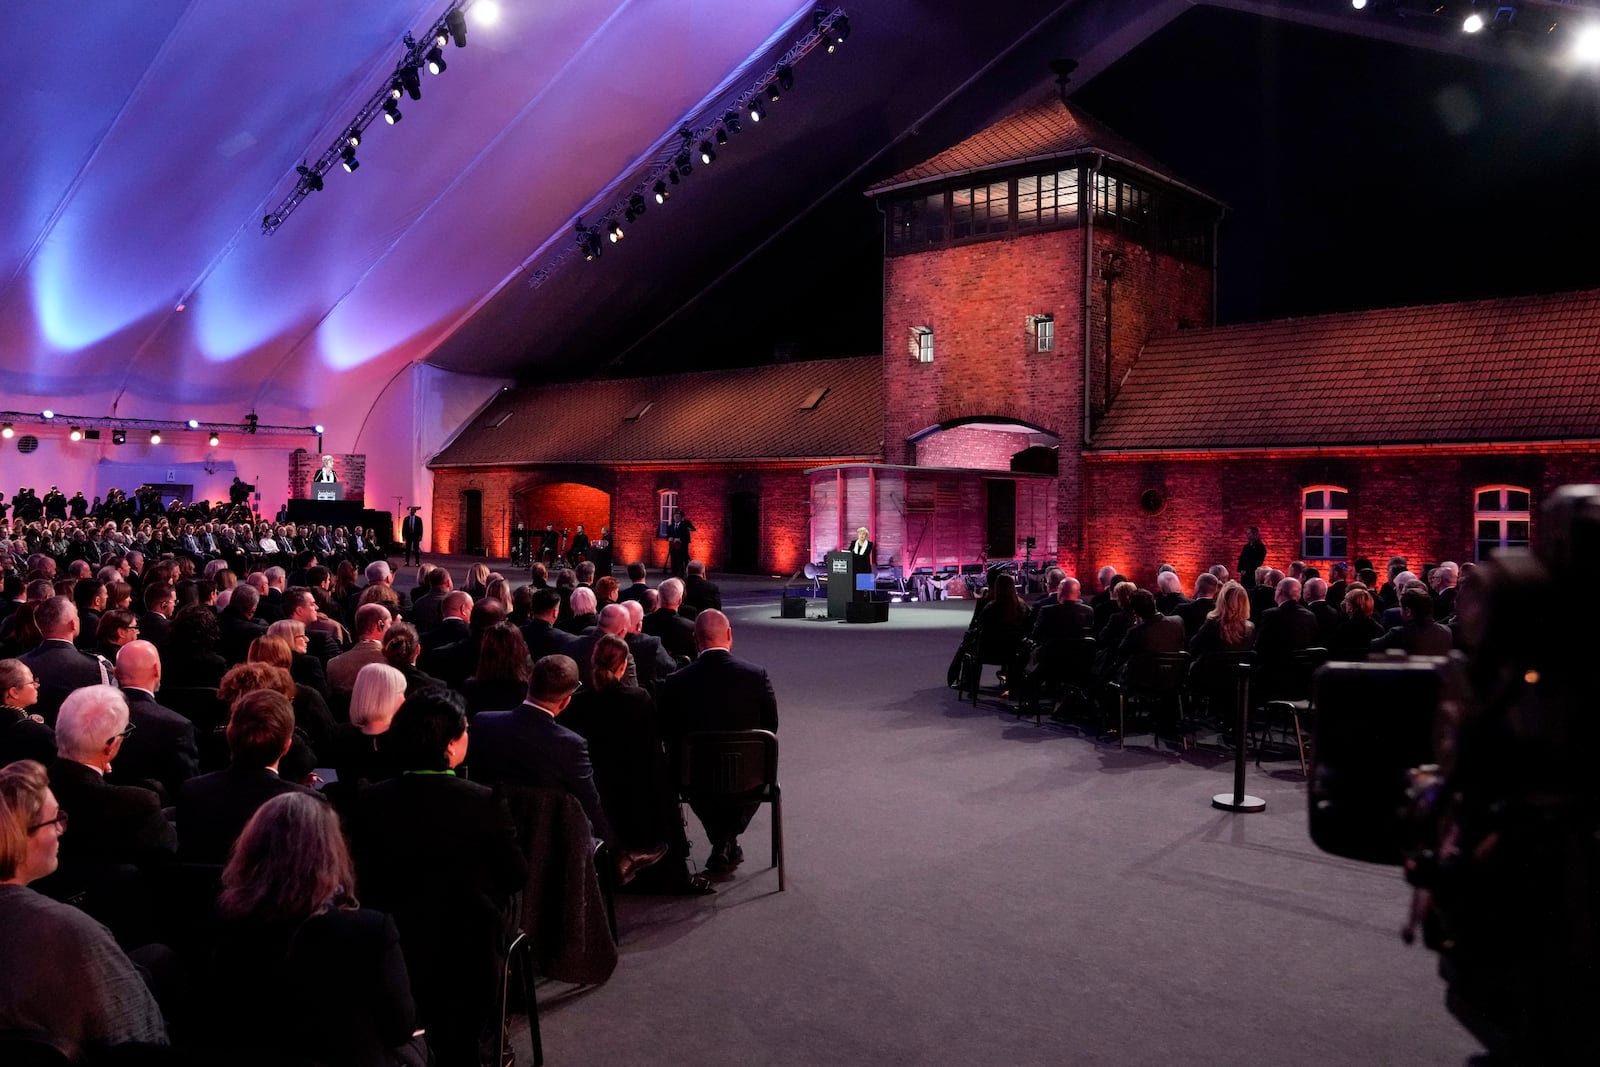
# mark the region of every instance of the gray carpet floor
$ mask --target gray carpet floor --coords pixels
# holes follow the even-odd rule
[[[543,980],[538,989],[549,1064],[1460,1064],[1476,1047],[1445,1011],[1433,955],[1398,940],[1410,897],[1398,871],[1324,856],[1307,839],[1304,788],[1293,760],[1250,769],[1249,790],[1269,802],[1264,814],[1232,815],[1210,808],[1209,797],[1231,787],[1231,763],[1218,754],[1157,755],[1137,736],[1122,750],[1055,726],[1015,720],[991,688],[975,709],[944,687],[945,669],[971,609],[959,603],[896,607],[887,625],[777,619],[775,593],[741,595],[726,582],[737,654],[769,668],[779,699],[788,889],[778,894],[776,872],[765,868],[770,817],[764,808],[744,838],[746,864],[710,898],[620,898],[621,963],[610,982],[584,990]],[[697,863],[707,855],[703,830],[690,818]],[[518,1057],[529,1063],[525,1028],[518,1027]]]

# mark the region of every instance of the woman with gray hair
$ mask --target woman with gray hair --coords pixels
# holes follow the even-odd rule
[[[341,782],[387,779],[401,772],[390,750],[392,740],[387,734],[395,714],[406,697],[406,678],[402,672],[387,664],[373,663],[363,666],[358,674],[352,691],[349,723],[336,727],[328,744],[327,762],[337,770]]]

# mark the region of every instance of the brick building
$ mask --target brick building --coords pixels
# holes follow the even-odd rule
[[[1274,563],[1356,557],[1464,560],[1528,538],[1539,501],[1556,484],[1600,478],[1600,292],[1344,314],[1213,328],[1215,232],[1224,207],[1070,106],[1052,97],[869,189],[886,217],[883,356],[527,389],[503,395],[435,458],[434,549],[505,554],[512,521],[614,527],[617,560],[666,561],[662,523],[684,508],[699,528],[693,553],[720,569],[789,574],[869,526],[883,562],[942,569],[994,558],[1054,559],[1082,575],[1107,562],[1148,584],[1159,562],[1173,562],[1186,579],[1211,562],[1233,563],[1246,525],[1260,526]]]

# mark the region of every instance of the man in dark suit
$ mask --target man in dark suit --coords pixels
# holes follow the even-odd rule
[[[245,662],[252,641],[266,634],[267,624],[255,618],[261,595],[253,586],[241,583],[233,589],[227,605],[219,616],[220,642],[217,650],[230,666]]]
[[[1124,672],[1131,666],[1137,671],[1137,660],[1145,656],[1183,652],[1185,643],[1185,633],[1180,619],[1162,614],[1158,611],[1154,594],[1142,589],[1134,592],[1129,601],[1129,609],[1134,621],[1119,643],[1116,652],[1115,661]]]
[[[452,590],[442,599],[442,616],[438,625],[421,636],[422,651],[418,660],[418,668],[452,686],[459,686],[471,673],[476,661],[473,646],[474,636],[470,622],[474,607],[472,599],[464,590]]]
[[[505,799],[486,786],[454,776],[468,749],[467,720],[460,695],[433,687],[408,698],[396,714],[389,732],[402,774],[362,790],[349,821],[349,835],[364,904],[392,914],[398,927],[422,1026],[441,1063],[478,1063],[478,1038],[491,1013],[498,1023],[495,977],[503,965],[507,907],[513,894],[523,887],[528,871]]]
[[[1249,590],[1255,586],[1255,570],[1265,563],[1267,551],[1257,527],[1251,525],[1247,530],[1247,541],[1241,549],[1237,563],[1237,570],[1240,582]]]
[[[1091,636],[1094,618],[1093,609],[1081,601],[1081,585],[1077,579],[1064,576],[1058,584],[1055,602],[1043,605],[1035,619],[1031,637],[1040,650],[1039,657],[1041,663],[1047,661],[1054,650],[1062,644]]]
[[[403,564],[420,563],[420,546],[423,535],[423,523],[418,514],[420,506],[411,506],[401,525],[401,534],[404,547]]]
[[[680,662],[692,660],[698,655],[694,643],[692,621],[682,616],[678,610],[684,595],[684,585],[681,579],[670,578],[659,586],[660,607],[645,617],[641,625],[641,632],[659,638],[670,656]]]
[[[1157,573],[1156,609],[1163,615],[1178,616],[1179,610],[1190,601],[1182,594],[1181,581],[1175,571],[1169,569]]]
[[[42,644],[19,658],[31,669],[40,686],[39,700],[32,710],[43,717],[47,723],[54,724],[56,713],[70,693],[85,686],[113,684],[112,668],[102,657],[79,650],[74,644],[79,632],[79,615],[72,599],[56,595],[39,604],[34,619],[43,638]]]
[[[286,792],[311,792],[302,786],[279,778],[278,763],[293,742],[294,712],[287,699],[272,690],[257,690],[239,698],[226,729],[231,764],[228,768],[190,779],[178,790],[176,818],[181,858],[189,862],[224,863],[232,846],[255,811],[270,798]]]
[[[628,610],[620,604],[611,604],[597,616],[596,625],[589,631],[576,639],[571,655],[579,668],[580,680],[586,685],[592,685],[593,650],[601,637],[608,634],[625,639],[629,628]],[[626,686],[643,686],[642,673],[647,668],[637,664],[631,650],[623,680]],[[654,679],[653,672],[650,676],[652,683]]]
[[[111,783],[106,779],[130,731],[128,705],[116,688],[96,684],[74,691],[62,705],[56,724],[58,757],[49,769],[51,790],[72,819],[70,832],[62,836],[59,870],[36,887],[59,900],[87,890],[95,902],[87,907],[101,921],[125,931],[142,925],[145,916],[136,916],[133,898],[141,895],[128,880],[128,867],[144,874],[165,864],[176,851],[177,842],[172,824],[164,817],[157,794],[148,789]]]
[[[1215,607],[1215,598],[1222,582],[1213,574],[1207,572],[1202,574],[1195,580],[1194,597],[1177,608],[1176,614],[1184,624],[1186,636],[1192,638],[1198,631],[1208,615]]]
[[[1411,655],[1447,655],[1453,647],[1453,633],[1449,628],[1435,621],[1435,605],[1425,589],[1418,585],[1407,589],[1401,596],[1402,623],[1370,643],[1372,650],[1400,649]]]
[[[158,783],[163,801],[175,800],[180,786],[198,772],[199,757],[193,723],[182,715],[160,705],[155,695],[160,686],[161,662],[155,646],[148,641],[138,640],[125,644],[118,653],[116,665],[117,678],[129,709],[129,721],[134,730],[123,742],[115,769],[115,779],[129,784]]]
[[[530,621],[521,630],[531,658],[535,661],[549,655],[568,655],[576,660],[579,638],[555,627],[555,623],[559,615],[561,600],[559,593],[550,588],[536,590],[533,596]]]
[[[695,618],[695,637],[699,655],[695,662],[663,680],[658,698],[663,736],[672,765],[676,766],[678,749],[685,735],[702,731],[754,729],[778,730],[778,716],[775,694],[765,669],[731,656],[732,631],[727,617],[720,610],[707,609]],[[709,873],[726,872],[743,859],[737,836],[745,830],[758,805],[724,802],[698,801],[692,806],[712,842],[712,853],[705,867]]]
[[[1274,591],[1276,606],[1263,611],[1256,625],[1255,649],[1265,669],[1270,669],[1274,661],[1286,661],[1292,652],[1316,646],[1319,639],[1319,624],[1315,615],[1300,602],[1301,588],[1299,580],[1284,577],[1276,585]]]
[[[627,567],[626,572],[631,584],[619,591],[618,601],[637,600],[642,602],[649,587],[646,583],[647,569],[643,563],[638,561],[630,563]]]
[[[622,635],[636,664],[641,686],[650,689],[653,694],[655,683],[678,669],[678,661],[666,649],[663,642],[657,637],[645,634],[642,629],[645,614],[644,605],[636,601],[630,601],[619,605],[608,605],[622,608],[626,614],[626,630]]]
[[[176,611],[177,599],[175,587],[165,582],[152,582],[146,588],[142,597],[146,611],[138,619],[140,638],[153,644],[160,653],[165,651],[169,633],[171,616]]]
[[[722,610],[722,600],[718,586],[705,578],[705,564],[698,560],[692,560],[687,564],[684,597],[680,612],[690,618],[707,609]]]
[[[1329,648],[1335,631],[1343,620],[1340,612],[1327,602],[1327,583],[1320,578],[1313,578],[1304,582],[1302,592],[1305,605],[1317,620],[1318,630],[1316,645]]]
[[[1439,564],[1429,576],[1429,585],[1435,591],[1434,610],[1434,618],[1447,618],[1456,613],[1456,601],[1459,566],[1450,560]]]
[[[1330,565],[1329,580],[1326,598],[1327,603],[1336,611],[1340,609],[1347,588],[1350,569],[1348,564],[1339,562]]]
[[[586,740],[555,721],[579,686],[577,664],[568,656],[551,654],[535,662],[526,701],[514,710],[479,713],[471,723],[477,741],[472,769],[477,779],[501,784],[560,788],[573,795],[583,807],[596,840],[617,842],[594,783],[592,766]],[[618,874],[624,881],[666,855],[666,844],[634,850],[624,841],[619,850]]]
[[[337,631],[330,626],[318,608],[316,596],[310,589],[303,587],[293,587],[285,592],[283,600],[285,619],[299,622],[304,626],[307,640],[306,653],[315,658],[324,670],[327,663],[341,652],[339,639],[334,635]]]
[[[428,571],[424,581],[426,589],[421,595],[414,597],[410,618],[420,633],[427,633],[437,626],[442,616],[443,599],[453,588],[451,576],[445,568],[437,567]]]

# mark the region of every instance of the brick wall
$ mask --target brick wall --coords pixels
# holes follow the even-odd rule
[[[962,426],[936,432],[916,442],[914,449],[915,462],[917,466],[952,467],[1009,471],[1012,456],[1030,446],[1030,434],[989,429],[973,426]]]
[[[1085,464],[1085,491],[1090,504],[1086,552],[1079,577],[1088,580],[1099,566],[1109,564],[1147,587],[1161,562],[1174,563],[1188,588],[1198,571],[1220,561],[1233,570],[1248,526],[1257,525],[1268,550],[1267,564],[1281,569],[1300,556],[1301,491],[1312,485],[1337,485],[1349,490],[1349,558],[1369,557],[1380,572],[1390,555],[1402,556],[1416,566],[1448,559],[1463,562],[1474,558],[1474,489],[1487,484],[1514,484],[1532,489],[1534,509],[1557,485],[1600,480],[1600,450],[1416,450],[1401,453],[1330,453],[1274,457],[1211,455],[1189,459],[1089,456]],[[1160,513],[1146,512],[1140,498],[1149,489],[1164,497]]]
[[[344,498],[348,500],[363,500],[365,492],[366,454],[313,453],[303,449],[297,449],[289,455],[288,484],[288,499],[310,499],[311,477],[321,466],[322,454],[333,455],[336,474],[345,487]],[[373,502],[368,502],[368,506],[373,506]]]

